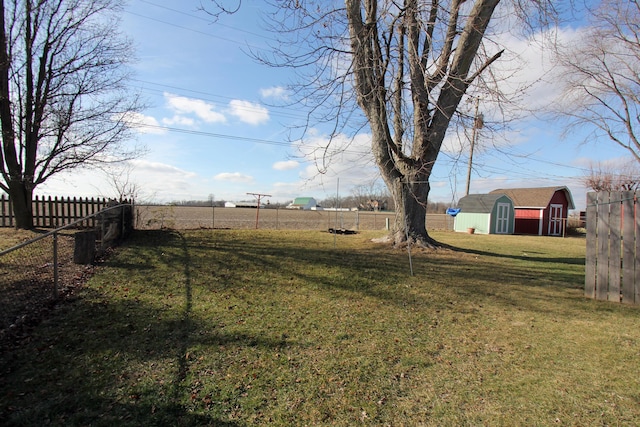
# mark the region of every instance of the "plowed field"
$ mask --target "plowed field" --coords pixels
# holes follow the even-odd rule
[[[140,229],[157,229],[162,228],[185,229],[216,228],[247,229],[251,228],[270,229],[295,229],[326,230],[330,228],[357,230],[385,230],[387,219],[391,224],[394,219],[394,212],[376,212],[354,211],[337,212],[333,211],[308,211],[284,209],[275,209],[227,208],[222,208],[178,206],[137,206],[136,215],[136,227]],[[443,214],[429,214],[427,222],[429,229],[451,230],[453,225],[453,218]]]

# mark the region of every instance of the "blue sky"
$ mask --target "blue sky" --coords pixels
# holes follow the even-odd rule
[[[319,174],[311,153],[327,139],[321,130],[311,130],[310,146],[301,151],[288,140],[289,127],[304,124],[304,110],[271,107],[289,95],[283,89],[294,77],[290,70],[271,68],[258,64],[245,53],[249,49],[262,49],[274,35],[261,30],[260,0],[244,0],[238,14],[223,17],[216,22],[199,9],[200,0],[130,0],[122,16],[122,30],[135,44],[137,60],[133,65],[135,76],[130,90],[139,92],[149,106],[137,120],[144,125],[138,128],[136,143],[146,146],[146,155],[129,163],[128,169],[112,172],[136,185],[140,200],[163,202],[213,198],[230,201],[250,200],[248,193],[270,194],[271,203],[289,201],[298,196],[311,196],[317,199],[349,194],[355,185],[370,185],[377,178],[377,170],[367,154],[369,140],[366,131],[358,135],[348,151],[334,159],[325,174]],[[512,124],[508,134],[490,136],[481,130],[474,159],[471,193],[484,193],[497,188],[565,185],[571,189],[577,208],[584,209],[586,190],[581,182],[590,163],[598,161],[617,162],[627,154],[609,143],[583,145],[580,135],[562,139],[560,126],[547,120],[529,119]],[[452,139],[441,155],[431,180],[431,200],[452,203],[464,195],[467,167],[466,149]],[[52,179],[35,192],[53,195],[111,196],[115,192],[108,176],[98,171],[76,172]],[[518,78],[535,80],[547,71],[544,55],[525,40],[504,39],[513,54],[520,53],[524,66]],[[523,102],[542,105],[557,94],[553,84],[548,82],[533,86]],[[567,38],[576,32],[567,28]]]

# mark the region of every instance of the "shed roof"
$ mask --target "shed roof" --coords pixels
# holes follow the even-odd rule
[[[461,209],[461,213],[491,213],[497,200],[503,197],[509,197],[504,194],[499,194],[473,194],[465,196],[459,200],[458,205]]]
[[[295,198],[292,204],[293,205],[307,205],[310,203],[316,203],[315,199],[312,197],[298,197],[296,198]]]
[[[548,206],[552,198],[557,191],[564,191],[568,202],[568,209],[575,209],[574,204],[570,190],[565,186],[557,186],[555,187],[518,188],[508,189],[497,189],[490,192],[490,194],[505,194],[512,199],[516,208],[532,208],[543,209]]]

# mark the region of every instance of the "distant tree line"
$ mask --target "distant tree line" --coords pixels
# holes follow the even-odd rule
[[[351,209],[355,208],[365,211],[394,211],[395,207],[391,195],[387,192],[363,191],[361,187],[356,187],[349,196],[341,197],[331,197],[317,201],[321,207],[328,208],[344,208]],[[226,200],[213,200],[211,197],[207,200],[189,200],[173,201],[167,204],[174,206],[211,207],[225,207]],[[427,201],[427,213],[435,213],[444,214],[449,206],[447,203]],[[293,202],[289,201],[282,203],[273,203],[268,200],[261,203],[261,208],[266,209],[272,209],[283,208]],[[240,204],[244,202],[249,203],[255,203],[255,199],[254,200],[240,201],[234,203]]]

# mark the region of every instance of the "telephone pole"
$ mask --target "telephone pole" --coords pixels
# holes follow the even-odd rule
[[[472,129],[471,139],[470,144],[470,152],[468,164],[468,171],[467,175],[465,196],[469,195],[472,166],[474,147],[476,140],[477,134],[477,130],[483,127],[483,115],[478,113],[479,107],[479,99],[477,96],[475,99],[475,106],[474,121]]]
[[[246,193],[247,195],[251,195],[257,198],[257,202],[256,221],[255,228],[258,229],[259,218],[259,214],[261,199],[263,197],[270,197],[272,196],[268,194],[254,193]]]

